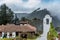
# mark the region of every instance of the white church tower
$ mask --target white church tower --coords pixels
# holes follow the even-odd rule
[[[47,16],[46,14],[43,20],[43,33],[46,33],[45,36],[47,33],[47,31],[48,33],[50,28],[50,24],[52,21],[52,17],[51,16],[47,14]]]
[[[50,28],[50,24],[52,21],[52,17],[51,16],[47,14],[46,16],[45,14],[45,18],[43,20],[43,32],[42,37],[43,35],[43,40],[47,40],[47,33],[48,33]]]
[[[47,33],[48,33],[50,28],[50,24],[52,21],[52,17],[51,16],[47,14],[47,16],[46,14],[44,18],[43,19],[43,33],[40,38],[36,39],[39,40],[47,40]]]
[[[50,23],[52,22],[52,17],[51,16],[47,14],[47,16],[46,14],[44,18],[43,19],[43,34],[38,38],[36,39],[39,40],[47,40],[47,35],[49,31],[50,27]],[[58,38],[55,39],[58,40]]]

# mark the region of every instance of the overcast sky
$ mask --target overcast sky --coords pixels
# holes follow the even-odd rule
[[[0,0],[0,5],[4,4],[4,3],[15,12],[31,12],[36,9],[40,7],[42,9],[47,8],[51,13],[52,14],[56,16],[60,17],[60,0]]]

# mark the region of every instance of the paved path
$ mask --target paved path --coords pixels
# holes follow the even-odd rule
[[[48,39],[44,36],[43,35],[39,36],[36,40],[46,40]]]
[[[39,37],[35,40],[48,40],[44,38],[46,37]],[[55,39],[58,40],[58,38]]]

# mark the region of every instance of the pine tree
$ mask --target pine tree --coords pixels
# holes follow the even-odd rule
[[[13,11],[4,4],[2,6],[1,4],[0,11],[0,24],[6,24],[12,21],[13,17]]]

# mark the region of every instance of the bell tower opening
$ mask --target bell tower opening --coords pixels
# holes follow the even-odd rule
[[[49,24],[49,19],[46,19],[46,24]]]

